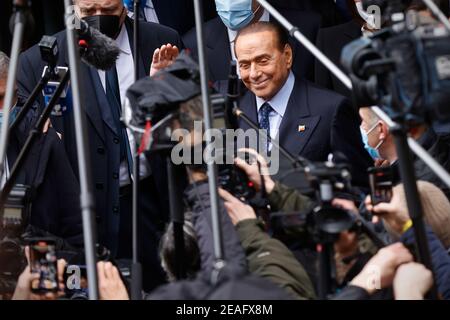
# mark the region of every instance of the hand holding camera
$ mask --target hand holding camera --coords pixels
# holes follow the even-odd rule
[[[48,264],[44,267],[46,264],[39,261],[33,260],[34,258],[32,253],[30,253],[30,248],[28,245],[25,249],[25,254],[27,258],[28,264],[20,276],[17,283],[16,289],[12,298],[14,300],[54,300],[64,295],[64,286],[63,275],[66,262],[63,258],[53,262],[55,262],[51,268],[48,268]],[[56,279],[56,288],[52,285],[45,289],[45,284],[51,283],[50,279]],[[46,272],[37,272],[35,267],[39,266],[38,265],[46,270]]]
[[[251,157],[249,163],[239,157],[235,159],[235,165],[244,171],[247,175],[248,179],[252,182],[255,189],[258,193],[261,190],[263,181],[267,193],[270,194],[274,187],[275,183],[271,178],[269,174],[267,160],[256,151],[252,149],[243,148],[238,150],[239,153],[243,153],[247,154]]]

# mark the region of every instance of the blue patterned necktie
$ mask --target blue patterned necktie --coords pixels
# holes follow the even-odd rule
[[[266,102],[261,107],[259,111],[259,127],[267,132],[267,136],[266,151],[269,151],[270,135],[270,122],[269,120],[271,112],[274,111],[270,104]]]

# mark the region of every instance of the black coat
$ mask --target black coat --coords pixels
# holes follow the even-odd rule
[[[228,33],[227,29],[220,18],[217,17],[205,23],[204,28],[206,57],[207,59],[209,75],[209,80],[215,82],[223,80],[227,80],[230,72],[230,66],[231,56]],[[317,13],[299,10],[278,8],[281,14],[297,27],[310,41],[314,42],[321,22],[320,17]],[[292,38],[289,40],[294,52],[293,70],[296,75],[312,80],[313,78],[313,56],[296,40]],[[195,28],[183,36],[183,41],[187,48],[191,50],[194,57],[198,56]],[[270,21],[274,20],[271,16]]]
[[[293,155],[300,155],[312,161],[326,161],[330,153],[342,153],[351,166],[351,172],[354,185],[364,187],[368,186],[367,168],[371,165],[372,161],[363,146],[359,127],[360,121],[358,116],[345,97],[321,88],[303,80],[297,78],[279,129],[279,143]],[[240,101],[240,107],[254,122],[258,123],[257,111],[255,95],[248,91]],[[249,127],[241,119],[240,127],[246,131]],[[299,132],[299,125],[305,126],[306,130]]]
[[[341,59],[341,52],[345,45],[362,36],[361,26],[353,20],[344,24],[332,27],[320,29],[318,33],[316,44],[319,49],[333,62],[342,70],[346,73],[343,69],[340,61]],[[320,62],[316,58],[315,63],[315,83],[321,86],[337,92],[351,99],[351,92],[343,85],[341,81],[337,78]]]
[[[189,0],[153,0],[152,2],[160,24],[170,27],[178,31],[181,36],[194,27],[195,23],[194,14],[194,8],[193,1]],[[203,1],[203,16],[205,21],[209,20],[216,16],[216,10],[214,1]]]
[[[208,183],[202,182],[195,185],[191,184],[187,189],[185,193],[186,199],[192,210],[192,223],[193,223],[201,256],[201,270],[203,273],[210,274],[214,265],[215,259],[213,242],[213,230],[209,189]],[[242,247],[237,233],[228,215],[223,206],[222,202],[220,202],[219,213],[221,221],[221,225],[223,240],[223,257],[227,262],[229,268],[237,273],[243,273],[247,272],[247,265],[245,253]]]
[[[117,246],[120,222],[119,180],[120,154],[120,148],[118,136],[105,93],[96,69],[82,63],[80,69],[80,83],[82,90],[82,105],[85,109],[87,129],[86,134],[89,142],[88,149],[90,156],[88,163],[91,167],[94,197],[95,201],[98,238],[100,243],[114,250]],[[141,78],[148,74],[154,50],[163,44],[170,43],[183,47],[177,32],[167,27],[152,23],[141,22],[140,43],[139,74]],[[21,55],[18,72],[18,93],[21,98],[25,98],[29,95],[41,76],[44,64],[40,57],[39,48],[36,45]],[[51,121],[55,130],[62,134],[63,143],[71,166],[78,178],[77,155],[73,112],[70,112],[61,117],[52,116]],[[167,188],[164,165],[158,157],[153,157],[150,161],[154,183],[157,187],[157,193],[146,195],[146,199],[151,199],[159,210],[150,214],[157,216],[167,213]],[[60,52],[58,61],[58,65],[64,66],[68,65],[66,42],[66,32],[61,32],[56,35]],[[128,17],[125,21],[130,42],[130,47],[133,48],[132,23]],[[130,65],[130,72],[134,67]]]

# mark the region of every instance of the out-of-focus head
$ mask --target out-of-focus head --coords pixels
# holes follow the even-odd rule
[[[171,222],[161,240],[160,247],[160,256],[162,268],[166,273],[169,281],[172,282],[182,279],[177,279],[176,275],[177,265],[181,264],[185,266],[187,279],[194,279],[197,273],[200,269],[200,250],[198,246],[197,237],[193,224],[190,221],[190,214],[186,213],[186,219],[183,227],[184,235],[184,249],[185,253],[183,261],[176,261],[173,230],[173,225]]]
[[[292,66],[293,56],[292,49],[288,42],[288,36],[282,27],[277,24],[270,22],[257,22],[246,27],[240,30],[235,41],[235,51],[239,66],[241,78],[247,88],[257,96],[265,100],[269,100],[275,96],[285,83],[289,75]]]
[[[424,3],[422,0],[413,0],[408,8],[408,10],[413,10],[419,12],[420,14],[427,15],[431,16],[431,13],[428,8]],[[448,0],[433,0],[433,1],[442,12],[448,17],[449,17],[449,4],[450,4]]]
[[[422,181],[418,181],[417,184],[423,209],[424,221],[428,224],[444,246],[446,248],[450,248],[450,203],[444,193],[436,186],[428,182]],[[408,213],[407,203],[403,184],[393,187],[393,197],[392,201],[396,201],[400,209]]]

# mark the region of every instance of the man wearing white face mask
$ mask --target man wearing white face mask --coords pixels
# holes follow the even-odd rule
[[[204,28],[205,37],[206,55],[209,70],[210,80],[216,83],[227,80],[230,70],[230,60],[235,59],[234,52],[234,38],[236,37],[237,31],[251,23],[262,21],[275,21],[268,12],[255,0],[215,0],[216,7],[219,17],[213,19],[205,23]],[[282,1],[270,1],[273,6],[286,18],[300,30],[309,40],[314,41],[321,22],[321,18],[319,14],[312,11],[307,11],[297,8],[288,8],[282,4]],[[297,76],[313,80],[313,57],[302,45],[292,38],[290,42],[294,52],[293,71]],[[197,46],[195,28],[183,37],[183,41],[186,47],[192,50],[193,56],[197,56]]]

